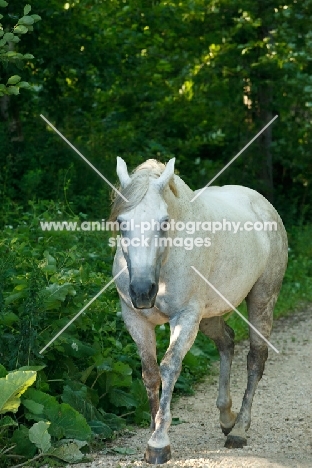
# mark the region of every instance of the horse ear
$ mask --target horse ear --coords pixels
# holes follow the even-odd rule
[[[117,158],[117,174],[122,188],[125,188],[131,181],[131,179],[128,173],[127,166],[125,162],[122,158],[118,157]]]
[[[162,173],[159,178],[154,181],[155,184],[161,192],[164,189],[172,177],[173,177],[174,173],[175,158],[171,158],[173,159],[170,159]]]

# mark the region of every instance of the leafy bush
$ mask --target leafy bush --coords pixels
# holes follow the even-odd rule
[[[113,253],[108,246],[107,233],[99,232],[40,231],[39,220],[85,220],[87,216],[81,213],[78,218],[67,212],[69,208],[54,202],[42,202],[35,204],[31,202],[29,211],[24,213],[13,207],[7,211],[7,217],[0,243],[0,331],[2,338],[0,344],[0,361],[10,372],[21,366],[35,366],[37,378],[33,386],[24,393],[19,411],[19,426],[13,435],[17,447],[23,446],[29,458],[41,450],[32,440],[29,433],[31,425],[42,423],[33,430],[36,435],[40,429],[45,435],[47,447],[51,435],[52,450],[58,440],[62,445],[62,451],[68,439],[88,442],[95,439],[104,440],[112,437],[129,423],[148,425],[150,421],[149,407],[146,392],[141,377],[141,366],[136,347],[122,321],[118,295],[113,286],[109,288],[82,314],[60,336],[44,353],[39,352],[111,278],[111,269]],[[211,360],[216,359],[217,355],[215,348],[204,335],[199,335],[195,344],[184,360],[183,371],[176,385],[177,391],[191,393],[193,383],[206,374]],[[157,327],[158,358],[162,356],[167,348],[169,340],[168,326]],[[68,427],[63,421],[70,422]]]
[[[15,51],[12,46],[20,42],[20,36],[21,36],[33,30],[33,25],[42,19],[39,15],[35,14],[30,15],[31,10],[31,6],[27,4],[24,8],[24,14],[9,31],[7,27],[3,28],[0,22],[0,63],[6,67],[10,64],[20,67],[23,61],[28,61],[34,58],[34,55],[28,53],[24,54]],[[6,85],[0,82],[0,97],[6,95],[15,95],[19,94],[19,90],[23,88],[27,89],[30,88],[30,84],[26,81],[22,81],[20,75],[13,75],[8,78]],[[8,2],[4,0],[0,0],[0,7],[8,7]],[[0,20],[4,17],[0,14]],[[6,21],[10,20],[9,16]]]
[[[22,403],[25,420],[37,420],[30,428],[18,423],[18,418],[14,419],[10,416],[6,415],[0,419],[0,439],[4,446],[0,453],[0,461],[8,462],[8,458],[19,458],[26,459],[30,458],[53,457],[68,462],[74,462],[82,460],[85,455],[79,450],[87,444],[91,436],[91,428],[83,416],[67,404],[57,402],[56,398],[34,389],[27,389],[36,381],[37,371],[32,368],[23,368],[7,373],[5,368],[1,366],[1,375],[7,374],[0,379],[0,415],[8,412],[17,413],[21,404],[21,398],[23,394]]]

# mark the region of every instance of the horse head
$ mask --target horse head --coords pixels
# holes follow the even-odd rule
[[[111,218],[118,222],[121,235],[120,245],[128,267],[130,281],[129,286],[129,294],[134,307],[140,309],[153,307],[157,294],[161,266],[165,259],[166,245],[160,240],[167,236],[170,223],[167,205],[163,194],[174,174],[174,168],[175,158],[171,159],[166,166],[154,160],[149,160],[139,166],[131,178],[128,173],[127,166],[124,160],[117,157],[117,170],[122,192],[127,201],[117,196],[113,206]]]

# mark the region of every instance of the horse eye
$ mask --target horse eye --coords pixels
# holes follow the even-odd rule
[[[170,225],[169,218],[162,220],[161,223],[161,229],[167,231],[170,227]]]

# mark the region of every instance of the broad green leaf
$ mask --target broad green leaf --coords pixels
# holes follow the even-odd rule
[[[8,2],[4,0],[0,0],[0,7],[4,7],[8,6]]]
[[[34,414],[37,415],[39,415],[43,413],[44,407],[43,405],[32,400],[26,399],[25,398],[22,402],[25,407]]]
[[[24,14],[25,16],[29,14],[31,10],[31,5],[27,4],[26,4],[24,8]]]
[[[85,418],[69,405],[65,403],[60,404],[56,403],[58,404],[49,405],[45,408],[44,413],[48,418],[51,422],[50,433],[58,438],[64,437],[77,439],[80,440],[89,440],[91,436],[91,430],[86,421]]]
[[[14,36],[12,40],[11,41],[11,42],[16,43],[20,42],[21,39],[17,36]]]
[[[29,430],[25,425],[21,425],[18,429],[14,431],[12,438],[10,440],[11,443],[16,445],[13,450],[13,453],[20,455],[27,458],[32,458],[37,451],[36,445],[32,443],[29,439]]]
[[[126,423],[125,420],[120,417],[116,416],[115,414],[109,413],[105,413],[105,411],[101,409],[99,409],[100,414],[101,412],[102,417],[102,421],[109,426],[112,430],[116,431],[120,430],[125,427]]]
[[[3,37],[3,39],[7,41],[7,42],[12,41],[13,38],[15,37],[13,33],[5,33]]]
[[[30,16],[34,19],[34,21],[35,23],[41,20],[41,16],[36,14],[34,14]]]
[[[68,404],[77,411],[85,417],[87,421],[95,419],[101,419],[101,415],[95,407],[90,401],[87,394],[87,387],[82,385],[80,389],[74,390],[67,385],[64,388],[63,393],[61,398],[63,402]]]
[[[117,362],[113,364],[113,371],[108,373],[107,372],[106,383],[107,390],[114,387],[126,387],[131,386],[132,382],[132,370],[129,365],[122,362]]]
[[[82,460],[84,458],[84,454],[80,451],[78,445],[74,442],[69,442],[58,447],[50,449],[49,454],[53,455],[53,456],[62,460],[69,463],[75,463]]]
[[[34,56],[31,54],[27,53],[23,55],[23,59],[29,60],[34,59]]]
[[[8,94],[11,95],[18,95],[19,93],[19,88],[15,86],[11,86],[7,88]]]
[[[24,34],[28,32],[28,28],[25,26],[20,24],[18,25],[14,28],[14,33],[17,34]]]
[[[105,423],[101,421],[97,420],[91,420],[93,421],[88,421],[89,426],[90,426],[93,433],[98,435],[102,435],[105,438],[110,438],[113,434],[113,430]]]
[[[12,76],[8,79],[7,84],[8,85],[14,85],[18,83],[21,79],[21,77],[17,75],[13,75],[15,76]]]
[[[61,302],[64,302],[67,296],[68,295],[75,296],[76,292],[72,284],[68,283],[65,283],[61,285],[54,283],[49,285],[49,286],[45,288],[45,296],[44,301],[46,309],[49,310],[60,308]],[[56,267],[52,265],[48,265],[44,267],[43,266],[42,270],[48,273],[47,268],[50,267],[54,271],[49,272],[52,273],[56,271]]]
[[[22,81],[18,83],[18,87],[20,88],[27,89],[31,88],[31,86],[28,82]]]
[[[50,423],[48,422],[41,421],[39,422],[34,424],[29,430],[29,438],[32,443],[34,443],[41,452],[46,453],[51,447],[51,436],[48,432],[48,430]]]
[[[5,416],[1,419],[0,420],[0,431],[3,428],[13,426],[18,426],[18,423],[9,416]]]
[[[2,364],[0,364],[0,378],[2,378],[7,377],[5,376],[9,373],[8,372]]]
[[[6,377],[0,379],[0,415],[8,411],[16,412],[20,404],[20,396],[26,391],[28,387],[32,385],[36,379],[36,371],[15,371],[9,373]]]
[[[132,407],[136,407],[138,405],[138,401],[129,393],[127,393],[119,388],[112,388],[109,394],[109,401],[113,404],[118,407],[122,407],[123,406],[128,408]]]
[[[131,455],[137,453],[136,450],[129,447],[113,447],[112,450],[113,451],[120,454],[127,455]]]
[[[32,16],[26,16],[28,15],[24,16],[18,20],[18,24],[21,25],[29,26],[33,24],[34,22],[34,20]]]
[[[0,324],[10,327],[14,323],[19,321],[19,317],[14,313],[12,312],[8,312],[1,315],[0,316]],[[1,373],[0,376],[1,377],[2,377]]]
[[[86,419],[73,408],[69,405],[64,403],[59,404],[56,399],[56,398],[41,391],[31,388],[24,394],[26,398],[34,401],[44,406],[43,414],[51,423],[49,429],[49,433],[59,439],[65,436],[68,438],[82,440],[88,440],[91,436],[91,430],[87,423]]]
[[[5,304],[7,305],[15,301],[16,300],[27,296],[27,291],[23,290],[16,293],[10,295],[5,298]]]

